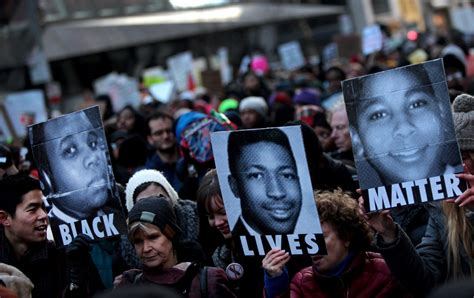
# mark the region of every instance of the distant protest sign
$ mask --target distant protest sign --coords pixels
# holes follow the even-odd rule
[[[291,71],[301,68],[305,65],[305,60],[300,44],[296,41],[286,43],[282,44],[278,47],[278,52],[283,66],[286,70]]]
[[[373,211],[456,197],[460,195],[467,186],[454,174],[464,172],[454,129],[447,86],[441,58],[424,63],[402,67],[344,81],[342,85],[347,112],[349,119],[354,157],[366,210]]]
[[[114,112],[117,112],[127,105],[131,105],[137,107],[140,103],[140,95],[137,80],[128,76],[124,74],[120,74],[113,72],[105,76],[98,79],[94,81],[94,90],[96,94],[106,94],[110,96],[112,105]]]
[[[246,256],[264,256],[271,248],[281,248],[293,255],[310,254],[326,254],[324,239],[315,204],[302,138],[300,125],[290,127],[262,129],[212,133],[211,137],[213,150],[218,176],[230,229],[234,238],[237,242],[237,248]]]
[[[372,25],[364,28],[362,32],[362,50],[364,55],[368,55],[370,54],[381,50],[383,46],[383,35],[379,25]]]
[[[26,137],[27,131],[26,126],[39,122],[46,121],[48,117],[46,108],[44,95],[42,90],[30,90],[18,92],[10,93],[6,96],[4,104],[5,110],[8,115],[13,127],[15,135],[20,138]]]
[[[67,245],[80,233],[86,234],[96,240],[116,236],[127,231],[113,174],[105,136],[101,121],[99,108],[97,106],[69,114],[31,126],[28,129],[33,155],[38,167],[43,193],[47,199],[49,207],[48,214],[52,230],[56,243],[60,245]]]
[[[193,60],[192,53],[189,51],[183,52],[170,57],[167,60],[167,64],[169,72],[171,76],[177,87],[178,91],[184,91],[188,90],[188,84],[189,78],[193,76]]]

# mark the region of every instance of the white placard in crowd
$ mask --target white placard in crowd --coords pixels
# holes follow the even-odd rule
[[[0,143],[5,143],[13,138],[13,136],[10,130],[6,121],[6,116],[0,106]]]
[[[289,71],[292,71],[300,68],[305,65],[305,60],[300,44],[296,40],[291,42],[285,43],[278,46],[278,52],[284,68]]]
[[[466,184],[454,175],[463,172],[462,160],[455,134],[448,91],[442,59],[438,59],[423,63],[402,67],[344,81],[342,84],[347,113],[349,119],[355,163],[366,208],[369,212],[457,197],[465,190]]]
[[[48,215],[55,241],[59,245],[68,245],[80,233],[86,234],[94,240],[117,236],[126,232],[126,224],[122,212],[103,127],[98,106],[75,112],[28,127],[29,138],[31,143],[33,156],[37,164],[42,186],[42,190],[48,201]]]
[[[323,235],[316,208],[305,154],[300,126],[211,133],[212,147],[220,185],[230,229],[239,249],[245,256],[263,256],[272,248],[278,247],[284,249],[293,255],[310,254],[325,254],[326,250]]]
[[[140,94],[138,88],[138,84],[137,80],[126,75],[113,72],[94,81],[94,90],[96,94],[108,94],[111,99],[113,110],[117,112],[127,105],[131,105],[137,107],[140,103]]]
[[[5,110],[8,115],[14,130],[17,137],[21,138],[25,137],[27,132],[26,127],[28,125],[44,121],[48,119],[45,103],[44,93],[40,90],[29,90],[7,94],[4,104]]]
[[[474,9],[471,7],[455,7],[450,9],[451,22],[452,22],[453,27],[462,32],[465,34],[473,34],[474,32],[474,21],[473,23],[474,15]]]
[[[218,49],[219,65],[221,77],[222,84],[225,85],[231,82],[232,80],[232,67],[229,63],[229,57],[228,50],[226,47],[222,47]]]
[[[163,103],[167,103],[172,100],[175,94],[175,85],[173,81],[164,81],[164,82],[151,85],[149,88],[149,91],[154,98],[159,101]]]
[[[364,28],[362,32],[362,50],[364,55],[368,55],[370,54],[381,50],[383,46],[383,35],[379,25],[372,25]]]
[[[175,83],[178,91],[186,91],[187,89],[189,77],[193,75],[193,59],[192,54],[189,50],[170,57],[167,60],[167,64],[171,77]]]

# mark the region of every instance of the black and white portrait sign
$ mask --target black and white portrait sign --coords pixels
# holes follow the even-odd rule
[[[343,81],[343,91],[350,127],[354,157],[366,210],[373,211],[456,197],[462,193],[467,185],[454,175],[463,172],[462,162],[455,135],[446,80],[442,60],[438,59],[420,64],[403,67]]]
[[[311,182],[305,154],[300,126],[211,133],[211,139],[218,176],[227,215],[232,234],[243,254],[247,256],[263,256],[271,249],[276,247],[284,249],[292,255],[311,254],[327,254],[321,227],[315,204]]]
[[[69,114],[28,127],[28,131],[34,158],[37,164],[44,194],[49,204],[48,214],[56,243],[60,245],[68,245],[74,237],[81,233],[87,234],[93,239],[100,239],[118,235],[126,231],[126,225],[121,207],[109,156],[104,132],[101,121],[99,108],[97,106]]]

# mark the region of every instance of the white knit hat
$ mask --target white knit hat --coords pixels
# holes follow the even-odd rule
[[[241,112],[246,109],[250,109],[255,111],[259,114],[264,118],[266,118],[268,111],[268,106],[264,98],[262,97],[250,96],[252,97],[247,97],[243,99],[240,103],[239,107],[239,111]]]
[[[135,204],[133,197],[135,190],[141,185],[145,183],[152,182],[159,184],[166,192],[174,208],[179,198],[177,193],[162,173],[156,170],[148,169],[137,171],[131,178],[130,178],[126,186],[125,192],[126,194],[126,205],[129,212]]]

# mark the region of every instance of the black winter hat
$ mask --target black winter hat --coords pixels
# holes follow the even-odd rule
[[[138,221],[152,224],[158,227],[161,231],[168,239],[173,240],[173,238],[182,232],[177,223],[176,217],[173,209],[167,198],[163,196],[152,196],[138,200],[129,213],[128,222],[129,226],[133,223]]]

